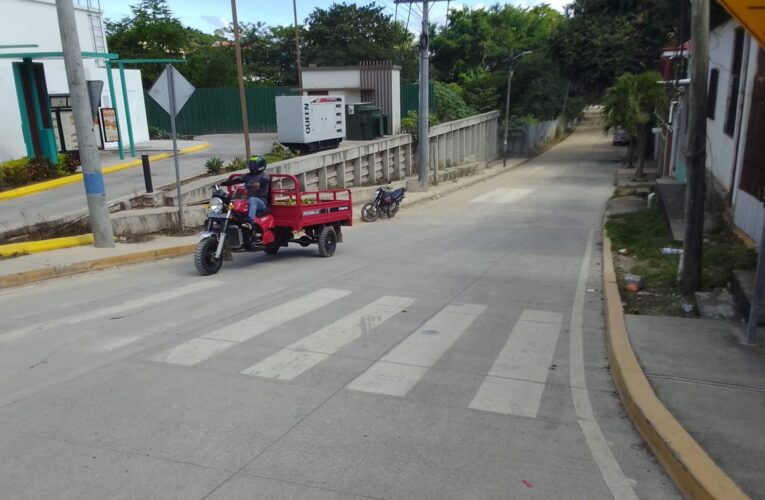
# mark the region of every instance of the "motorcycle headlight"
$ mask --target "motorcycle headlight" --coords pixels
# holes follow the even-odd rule
[[[224,208],[223,201],[217,197],[211,198],[208,206],[209,212],[214,213],[222,213]]]

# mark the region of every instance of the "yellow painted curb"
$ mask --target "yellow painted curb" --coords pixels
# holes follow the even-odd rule
[[[666,471],[686,498],[699,499],[734,500],[749,498],[707,454],[659,400],[644,373],[629,340],[611,251],[611,243],[604,230],[603,245],[603,275],[608,351],[612,376],[626,411],[635,426],[647,442]]]
[[[60,266],[49,267],[37,270],[19,273],[0,277],[0,289],[58,277],[62,277],[118,266],[147,262],[190,254],[194,252],[196,244],[187,245],[140,252],[129,254],[109,257]]]
[[[92,233],[78,236],[56,238],[47,240],[23,242],[19,243],[0,245],[0,256],[6,257],[16,255],[20,255],[43,252],[60,249],[90,244],[94,242]]]
[[[74,174],[72,175],[1,192],[0,193],[0,201],[13,199],[57,188],[66,185],[81,182],[83,178],[82,174]],[[108,174],[142,165],[141,159],[137,160],[132,160],[122,163],[102,168],[102,174]],[[178,154],[181,155],[197,152],[209,148],[209,143],[204,143],[179,150]],[[149,156],[149,161],[158,161],[172,157],[172,153],[160,153]]]

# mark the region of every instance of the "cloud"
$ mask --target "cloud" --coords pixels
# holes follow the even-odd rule
[[[206,15],[201,15],[200,18],[204,21],[216,28],[225,28],[230,24],[229,20],[225,18],[220,16]]]

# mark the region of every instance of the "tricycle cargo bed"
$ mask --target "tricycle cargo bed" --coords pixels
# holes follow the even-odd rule
[[[272,174],[271,212],[277,227],[288,227],[295,231],[301,231],[306,227],[337,224],[343,226],[351,226],[353,217],[352,212],[352,195],[350,190],[346,189],[311,191],[301,192],[297,178],[291,175],[279,174]],[[275,187],[280,183],[282,187]]]

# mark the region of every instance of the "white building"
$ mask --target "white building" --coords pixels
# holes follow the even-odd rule
[[[759,244],[765,215],[763,204],[765,200],[765,138],[762,134],[765,129],[765,52],[735,19],[729,19],[713,29],[710,34],[708,93],[707,146],[706,165],[718,190],[729,200],[735,224]]]
[[[357,66],[331,67],[313,67],[303,68],[301,72],[302,86],[301,90],[305,96],[324,95],[342,96],[346,105],[367,102],[372,102],[378,105],[384,114],[389,116],[391,127],[391,133],[399,133],[401,118],[400,77],[400,67],[384,61],[374,61],[372,62],[363,62]]]
[[[54,147],[60,151],[76,149],[71,112],[66,98],[69,93],[63,58],[57,55],[62,49],[54,0],[3,0],[0,21],[0,121],[3,125],[3,132],[0,136],[0,161],[40,154],[47,156]],[[85,80],[103,83],[97,117],[97,135],[102,146],[109,149],[116,148],[118,143],[114,140],[117,129],[108,125],[115,106],[118,126],[124,145],[129,141],[119,71],[112,68],[115,96],[114,103],[110,95],[104,59],[84,58]],[[82,52],[99,53],[107,52],[103,23],[103,13],[98,9],[97,0],[75,0],[75,17]],[[125,70],[126,86],[134,142],[149,141],[140,70]],[[37,97],[30,91],[33,87],[37,92]]]

